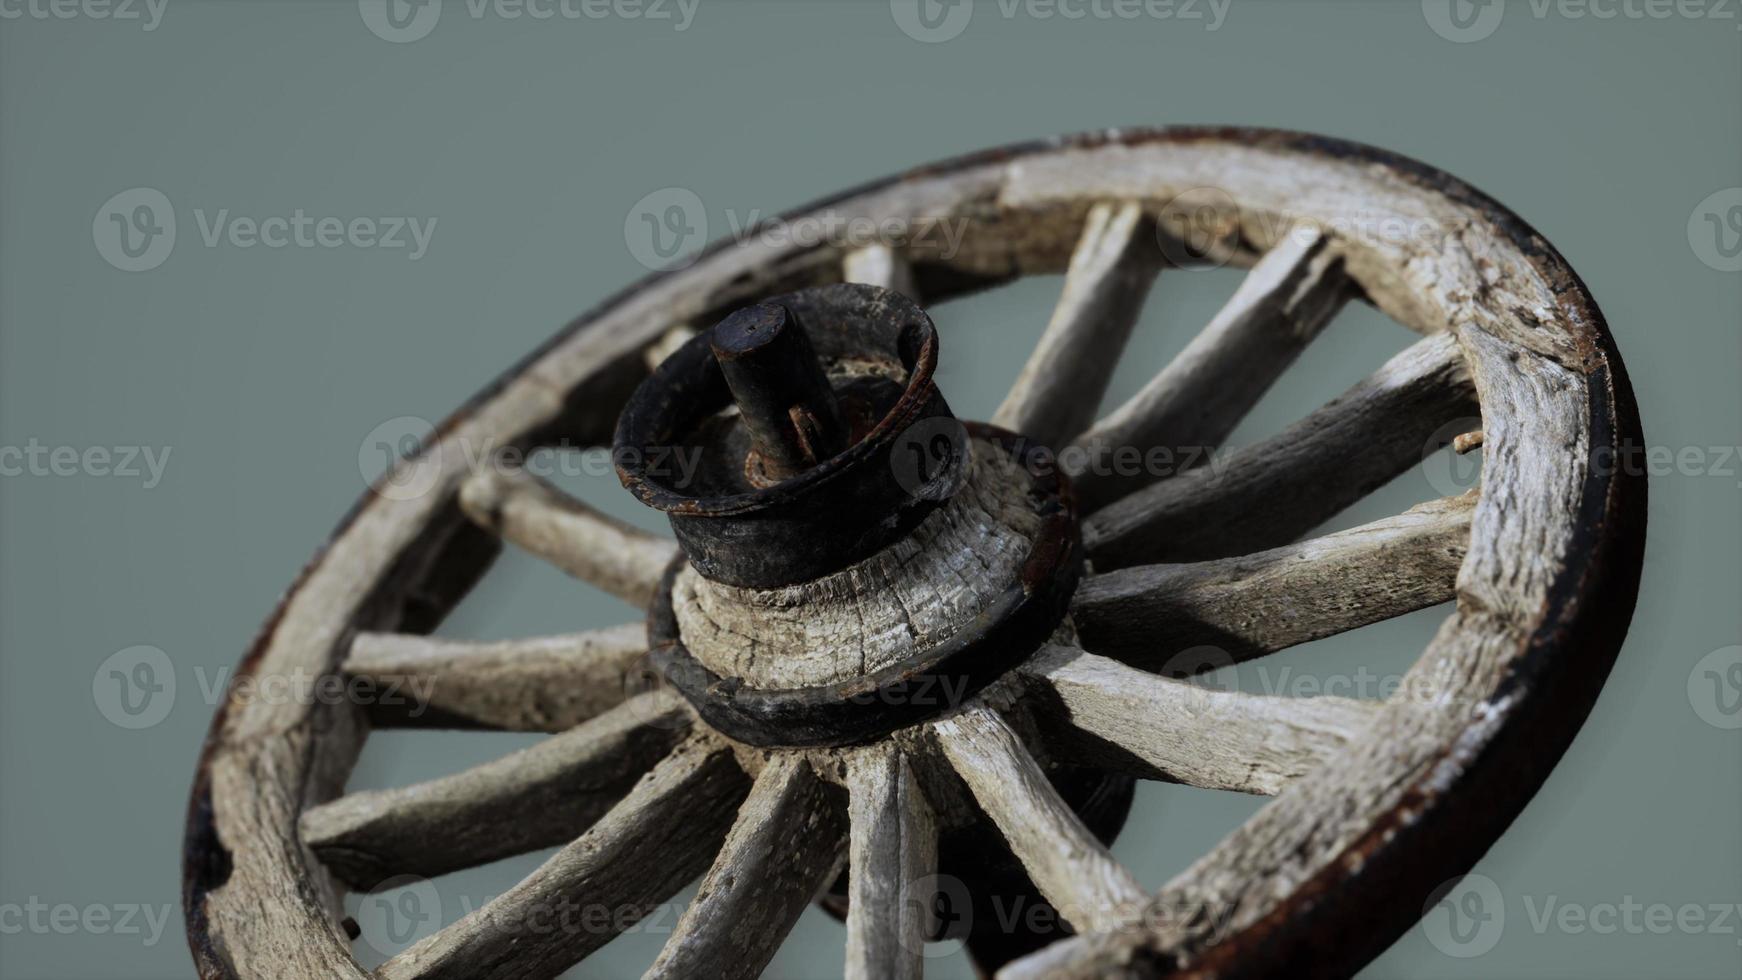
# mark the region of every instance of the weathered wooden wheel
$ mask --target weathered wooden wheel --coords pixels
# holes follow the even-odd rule
[[[526,928],[557,906],[641,910],[705,875],[652,975],[755,975],[803,909],[848,868],[846,891],[823,899],[846,917],[849,976],[916,975],[939,867],[970,891],[1035,888],[1076,934],[968,935],[974,957],[1013,976],[1351,974],[1417,918],[1432,887],[1468,868],[1531,796],[1586,716],[1622,640],[1634,603],[1643,545],[1644,482],[1621,464],[1641,439],[1626,375],[1592,299],[1555,250],[1504,208],[1444,174],[1376,150],[1284,132],[1188,129],[1107,133],[1003,149],[925,168],[826,202],[842,218],[969,221],[957,251],[745,242],[715,247],[685,269],[650,277],[581,319],[447,421],[395,479],[429,492],[367,494],[291,590],[242,664],[245,674],[432,678],[436,723],[563,732],[530,749],[426,785],[339,796],[369,728],[407,722],[378,707],[231,699],[218,714],[197,771],[185,848],[185,905],[195,958],[204,977],[361,977],[339,909],[340,892],[570,842],[519,886],[384,963],[374,975],[392,979],[552,977],[625,928]],[[1457,604],[1397,695],[1383,701],[1262,696],[1193,686],[1176,653],[1205,644],[1249,658],[1454,598]],[[1034,273],[1065,271],[1065,289],[1038,348],[990,427],[955,428],[929,373],[938,341],[925,314],[893,293],[829,283],[870,282],[929,303]],[[1273,438],[1163,481],[1121,447],[1215,446],[1345,301],[1360,297],[1424,336],[1374,375]],[[651,624],[480,646],[426,638],[497,553],[499,535],[652,612]],[[669,512],[685,548],[614,522],[523,473],[469,470],[476,447],[612,442],[704,447],[718,465],[695,486],[665,483],[639,452],[620,471],[642,499]],[[1158,893],[1148,894],[1106,851],[1128,805],[1130,776],[1276,795],[1266,807]],[[1193,258],[1252,266],[1227,308],[1129,403],[1093,421],[1115,358],[1158,271]],[[1481,489],[1344,532],[1299,538],[1419,460],[1447,424],[1480,411]],[[800,324],[820,363],[749,336]],[[1039,474],[1037,447],[1074,448],[1073,481]],[[738,318],[738,345],[684,333],[784,293]],[[650,639],[670,685],[639,687]],[[904,438],[919,449],[912,479],[890,453]],[[797,383],[792,365],[821,363],[829,384]]]

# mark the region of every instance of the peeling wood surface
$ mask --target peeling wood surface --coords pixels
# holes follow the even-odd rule
[[[1130,921],[1144,905],[1148,896],[1128,870],[1119,864],[1058,795],[1019,738],[994,710],[980,703],[930,725],[938,747],[996,825],[1040,891],[1066,921],[1079,930],[1113,929]]]
[[[689,723],[688,707],[673,693],[658,691],[645,694],[569,731],[499,759],[439,779],[395,789],[353,793],[304,812],[300,824],[302,839],[334,873],[354,888],[368,890],[389,877],[408,874],[429,877],[568,842],[578,836],[626,794],[682,737]]]
[[[1291,542],[1424,459],[1434,436],[1450,421],[1477,413],[1474,392],[1459,344],[1450,334],[1438,334],[1417,342],[1357,385],[1276,436],[1132,494],[1090,516],[1083,529],[1090,557],[1101,570],[1155,562],[1193,561],[1238,555]]]
[[[469,723],[491,728],[522,731],[563,731],[616,705],[637,688],[647,649],[645,625],[638,622],[615,627],[564,635],[481,643],[395,633],[361,633],[354,639],[342,667],[347,675],[389,685],[412,703],[403,724]]]
[[[846,855],[847,818],[840,790],[820,779],[801,755],[778,755],[759,773],[715,861],[646,978],[754,978],[760,974],[803,911],[838,872]]]
[[[918,890],[936,871],[936,821],[906,758],[891,742],[853,752],[847,763],[850,823],[849,882],[845,976],[850,980],[919,980],[923,971],[923,947],[930,916],[930,896]]]
[[[817,686],[851,680],[899,663],[944,640],[1015,583],[1041,521],[1026,494],[1027,478],[1010,456],[983,442],[973,441],[970,480],[952,500],[927,517],[914,533],[855,565],[807,584],[764,590],[727,586],[704,578],[690,567],[679,574],[672,596],[684,645],[698,661],[719,675],[742,677],[748,687],[778,689]]]
[[[1045,446],[1061,449],[1091,423],[1127,340],[1140,315],[1144,301],[1164,262],[1153,224],[1146,219],[1139,203],[1101,204],[1091,207],[1069,265],[1060,297],[1042,337],[992,420],[993,424],[1027,436]]]
[[[729,747],[715,739],[696,739],[677,748],[583,835],[553,856],[524,880],[480,908],[387,961],[377,971],[378,980],[542,980],[556,976],[677,893],[708,866],[725,835],[746,781]]]
[[[1472,493],[1430,501],[1397,515],[1354,528],[1251,555],[1192,563],[1136,566],[1088,577],[1073,598],[1073,615],[1084,647],[1147,669],[1175,673],[1170,667],[1193,668],[1197,663],[1171,663],[1183,651],[1208,647],[1225,656],[1224,665],[1337,634],[1453,599],[1458,573],[1467,553],[1476,498]]]
[[[1059,756],[1080,764],[1206,788],[1273,795],[1355,741],[1377,713],[1381,702],[1326,696],[1306,698],[1281,697],[1218,689],[1162,677],[1070,647],[1051,647],[1020,669],[1024,678],[1039,688],[1036,707],[1042,737],[1055,745]]]
[[[1285,237],[1253,267],[1230,300],[1187,346],[1133,396],[1075,440],[1093,463],[1074,481],[1084,512],[1091,512],[1160,478],[1139,468],[1127,474],[1114,465],[1122,446],[1144,453],[1166,446],[1181,460],[1196,452],[1217,450],[1251,408],[1342,307],[1352,291],[1337,254],[1325,236],[1309,230]]]
[[[650,600],[666,567],[678,552],[675,543],[604,515],[523,470],[490,466],[470,477],[461,489],[460,503],[472,520],[576,577],[597,586],[636,606],[645,606]]]

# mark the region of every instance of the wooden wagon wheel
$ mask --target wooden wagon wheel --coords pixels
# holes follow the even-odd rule
[[[377,707],[230,698],[217,715],[197,772],[185,845],[184,900],[194,954],[203,977],[361,977],[339,909],[342,890],[405,874],[429,876],[540,847],[567,844],[520,885],[384,963],[374,975],[391,980],[554,976],[624,928],[522,928],[554,903],[641,910],[703,877],[652,975],[753,975],[845,863],[846,972],[857,977],[918,974],[934,872],[978,839],[1059,910],[1075,936],[969,936],[975,958],[1012,976],[1351,974],[1415,921],[1431,888],[1470,866],[1531,796],[1586,716],[1621,642],[1634,604],[1643,544],[1644,482],[1621,463],[1641,439],[1628,382],[1594,302],[1555,250],[1503,207],[1442,173],[1370,148],[1278,131],[1176,129],[1111,132],[1002,149],[911,172],[816,206],[879,222],[967,221],[958,249],[742,241],[714,247],[689,267],[651,277],[586,315],[457,413],[355,509],[289,592],[242,664],[243,674],[431,678],[438,723],[561,732],[529,750],[425,785],[340,796],[369,728],[406,722]],[[788,417],[790,430],[756,435],[740,495],[677,492],[631,462],[625,480],[672,516],[690,558],[513,470],[471,471],[477,448],[608,443],[631,395],[668,352],[619,434],[672,438],[691,398],[721,407],[718,337],[685,334],[780,293],[785,304],[741,314],[778,333],[783,308],[816,339],[849,320],[866,348],[853,356],[816,341],[831,385],[870,384],[855,422],[785,381],[774,414],[758,408],[756,372],[724,379],[742,407],[734,432]],[[890,439],[950,418],[928,376],[937,341],[919,308],[837,282],[874,282],[928,303],[1045,271],[1066,273],[1064,290],[1037,350],[990,427],[960,429],[948,472],[924,470],[889,497]],[[1259,696],[1192,685],[1175,653],[1203,643],[1249,658],[1454,598],[1457,604],[1396,695],[1383,701]],[[1214,446],[1346,300],[1364,299],[1423,336],[1370,377],[1271,439],[1172,478],[1119,464],[1119,447]],[[426,638],[497,553],[499,535],[652,612],[654,655],[675,688],[625,685],[647,662],[643,626],[481,645]],[[1270,803],[1157,894],[1146,893],[1104,846],[1123,818],[1130,776],[1275,795]],[[1157,271],[1195,258],[1252,267],[1217,318],[1134,398],[1095,422],[1097,399]],[[1318,539],[1301,536],[1414,464],[1448,422],[1480,411],[1481,488]],[[844,570],[811,567],[785,534],[818,530],[787,485],[871,495],[876,521],[832,500]],[[889,711],[901,681],[931,676],[972,678],[974,694],[934,710]],[[1081,474],[1066,484],[1035,474],[1034,447],[1075,448]],[[851,478],[814,475],[856,452],[876,462]],[[772,535],[768,561],[746,560],[745,528]],[[741,461],[745,442],[722,436],[712,451]]]

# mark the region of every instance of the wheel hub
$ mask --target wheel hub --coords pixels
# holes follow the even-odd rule
[[[927,314],[900,294],[873,286],[837,285],[788,294],[734,313],[678,350],[637,390],[619,422],[615,451],[624,484],[642,501],[667,513],[683,552],[667,571],[649,616],[652,661],[711,725],[737,740],[760,746],[830,746],[866,741],[935,716],[984,688],[1040,646],[1061,623],[1083,567],[1076,508],[1067,482],[1044,462],[1045,448],[993,426],[956,421],[933,380],[937,335]],[[693,453],[701,460],[686,483],[652,462]],[[980,556],[976,567],[964,570],[962,555]]]

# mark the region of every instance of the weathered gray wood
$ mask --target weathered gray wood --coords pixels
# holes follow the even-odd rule
[[[1337,254],[1324,236],[1307,229],[1282,238],[1252,269],[1230,300],[1198,335],[1135,395],[1088,430],[1075,443],[1089,461],[1073,482],[1085,514],[1173,473],[1172,466],[1220,449],[1226,436],[1346,302],[1352,291]],[[1157,446],[1169,450],[1172,462],[1164,467],[1131,464],[1135,456],[1147,457]]]
[[[1138,566],[1087,577],[1073,598],[1072,613],[1083,647],[1152,670],[1166,669],[1170,658],[1188,648],[1212,646],[1228,654],[1230,663],[1346,631],[1452,599],[1457,573],[1467,551],[1476,499],[1474,493],[1430,501],[1400,514],[1351,529],[1246,556],[1193,563]]]
[[[674,581],[673,602],[685,645],[698,661],[721,675],[740,677],[749,687],[779,689],[847,682],[906,660],[953,633],[1018,581],[1021,565],[1031,550],[1040,519],[1027,493],[1028,477],[1009,455],[983,442],[970,440],[969,482],[947,503],[927,517],[911,534],[852,566],[810,582],[770,589],[735,587],[708,580],[689,566]]]
[[[1292,541],[1421,461],[1437,431],[1455,418],[1474,415],[1478,409],[1463,356],[1452,334],[1439,334],[1421,340],[1386,363],[1376,373],[1278,435],[1123,498],[1090,517],[1084,525],[1085,543],[1097,567],[1103,570],[1159,561],[1193,561],[1242,554]]]
[[[849,792],[850,836],[849,877],[845,976],[852,980],[918,980],[923,971],[923,950],[930,912],[930,896],[920,894],[914,889],[936,871],[936,830],[934,818],[908,762],[894,744],[886,742],[854,752],[848,757],[846,779]]]
[[[1095,205],[1089,212],[1067,273],[1062,292],[1044,333],[992,421],[1050,447],[1061,447],[1082,432],[1092,419],[1163,260],[1153,226],[1137,203]]]
[[[838,872],[845,856],[847,825],[844,800],[838,788],[822,781],[801,754],[775,755],[758,776],[713,865],[652,967],[644,975],[649,978],[752,978],[759,975],[802,912]]]
[[[993,709],[978,703],[929,725],[940,749],[1002,834],[1040,892],[1070,925],[1079,930],[1111,929],[1131,920],[1148,898],[1131,873],[1118,863],[1059,796],[1017,735]]]
[[[603,514],[522,470],[488,465],[466,481],[460,493],[460,504],[474,521],[575,576],[641,607],[650,602],[666,567],[678,552],[674,543]]]
[[[1054,647],[1043,650],[1018,669],[1030,686],[1041,731],[1058,756],[1079,764],[1207,788],[1273,795],[1351,744],[1371,721],[1382,702],[1331,696],[1296,698],[1217,690],[1152,674],[1071,647]]]
[[[347,675],[394,687],[401,696],[415,701],[407,712],[382,715],[375,726],[402,722],[421,726],[445,720],[507,730],[563,731],[620,703],[639,687],[640,668],[646,664],[646,626],[640,622],[565,635],[480,643],[442,639],[416,634],[358,633],[341,668]]]
[[[687,707],[675,693],[656,691],[642,695],[574,729],[497,760],[442,778],[401,788],[353,793],[304,812],[299,826],[303,840],[334,873],[352,887],[367,890],[393,875],[433,876],[572,840],[615,804],[681,738],[690,718]]]
[[[843,260],[843,281],[873,285],[893,290],[909,297],[917,302],[922,301],[915,286],[911,267],[906,258],[885,244],[873,244],[846,253]]]
[[[377,971],[378,980],[542,980],[553,977],[606,943],[686,885],[706,868],[725,836],[747,782],[728,745],[711,738],[697,738],[680,745],[582,836],[561,850],[520,883],[478,909],[385,962]]]

